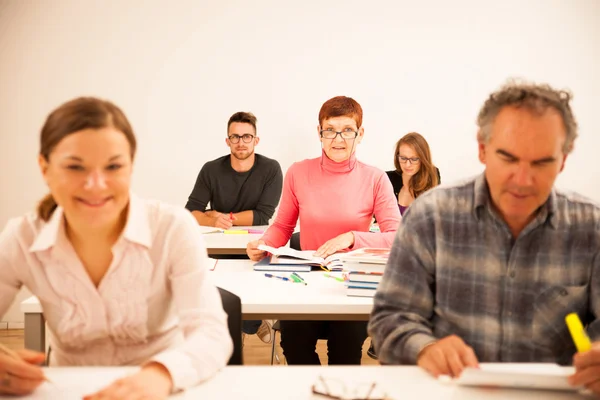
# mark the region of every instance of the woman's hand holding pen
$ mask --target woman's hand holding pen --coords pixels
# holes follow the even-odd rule
[[[107,387],[96,393],[84,397],[84,400],[161,400],[168,398],[171,391],[173,383],[170,374],[166,368],[161,364],[154,362],[147,365],[134,375],[117,380]]]
[[[265,257],[266,256],[266,252],[257,248],[261,244],[265,245],[265,242],[262,240],[255,240],[257,241],[252,241],[247,244],[247,254],[250,259],[254,261],[259,261]]]
[[[26,395],[31,393],[44,382],[45,378],[43,371],[38,365],[44,362],[45,358],[44,354],[27,350],[21,350],[13,352],[10,354],[6,353],[0,349],[0,394],[19,395]]]
[[[576,369],[576,373],[569,377],[569,383],[574,386],[583,386],[598,396],[600,396],[600,342],[596,342],[592,344],[592,348],[588,351],[576,353],[573,359],[573,364]]]

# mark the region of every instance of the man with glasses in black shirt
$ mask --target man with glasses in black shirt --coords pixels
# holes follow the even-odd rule
[[[267,225],[281,197],[283,177],[281,167],[277,161],[255,153],[255,146],[260,142],[256,130],[256,117],[250,112],[237,112],[230,117],[227,127],[228,131],[226,141],[231,151],[230,154],[208,162],[201,169],[192,192],[185,207],[191,212],[200,225],[228,229],[234,226]],[[243,332],[247,334],[257,334],[262,341],[270,343],[273,337],[272,321],[243,321]],[[210,208],[206,208],[210,202]]]
[[[200,225],[228,229],[235,225],[240,226],[267,225],[280,199],[282,188],[282,170],[277,161],[255,153],[255,147],[260,140],[256,132],[256,118],[252,113],[238,112],[231,116],[228,123],[228,136],[225,141],[231,150],[231,154],[216,159],[207,163],[202,167],[193,190],[185,207],[190,210]],[[210,209],[206,208],[210,201]]]

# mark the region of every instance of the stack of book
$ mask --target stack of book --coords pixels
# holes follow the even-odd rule
[[[352,271],[351,271],[348,274],[348,280],[346,281],[347,287],[346,292],[347,296],[368,297],[374,297],[378,285],[383,275],[383,272]]]
[[[344,266],[344,270],[347,271],[346,280],[347,289],[345,293],[349,296],[368,297],[373,297],[382,278],[385,266],[389,257],[390,249],[368,248],[364,248],[345,253],[342,259]]]

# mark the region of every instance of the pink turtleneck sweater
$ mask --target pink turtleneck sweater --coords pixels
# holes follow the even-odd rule
[[[357,161],[354,153],[349,160],[338,163],[331,160],[323,152],[321,158],[309,159],[295,163],[288,169],[285,177],[281,202],[275,221],[267,230],[262,238],[268,246],[279,247],[285,245],[291,237],[299,217],[301,246],[305,250],[316,250],[327,241],[341,234],[352,231],[355,238],[353,248],[372,247],[387,248],[391,246],[401,218],[391,183],[384,171]],[[369,229],[373,214],[377,219],[381,233],[370,233]]]

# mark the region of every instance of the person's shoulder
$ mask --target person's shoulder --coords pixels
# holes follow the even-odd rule
[[[386,172],[381,169],[377,167],[363,162],[357,159],[356,167],[360,172],[363,176],[378,179],[385,176],[388,180]]]
[[[181,223],[187,223],[191,222],[196,223],[195,220],[190,211],[179,205],[172,204],[161,200],[136,197],[134,204],[137,209],[135,212],[146,217],[153,231],[167,229],[172,226]]]
[[[6,245],[9,243],[18,243],[28,247],[33,244],[34,241],[40,231],[46,223],[45,221],[41,219],[37,213],[32,211],[21,216],[10,218],[6,223],[0,234],[0,246]]]
[[[203,165],[202,170],[207,170],[220,169],[223,165],[227,165],[230,159],[230,155],[228,154],[223,156],[222,156],[210,161],[208,161]]]
[[[312,158],[310,159],[306,159],[292,163],[288,169],[288,173],[304,172],[319,167],[321,162],[321,158]]]
[[[472,209],[476,187],[477,176],[475,176],[449,183],[444,183],[430,189],[418,197],[413,204],[417,203],[433,207],[442,211],[445,207],[451,207],[455,210],[462,208],[468,209]]]
[[[256,153],[255,155],[256,159],[256,162],[257,166],[261,166],[268,169],[281,169],[280,165],[278,161],[272,158]]]
[[[554,189],[552,195],[556,204],[556,208],[555,208],[561,217],[565,218],[566,221],[576,223],[592,223],[596,227],[600,227],[600,203],[590,198],[573,191]]]
[[[399,180],[401,183],[402,181],[402,176],[398,171],[394,170],[387,170],[389,171],[384,171],[391,182],[395,182]]]

